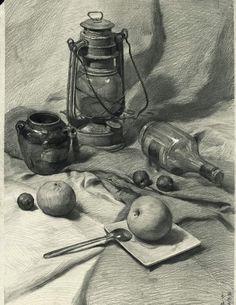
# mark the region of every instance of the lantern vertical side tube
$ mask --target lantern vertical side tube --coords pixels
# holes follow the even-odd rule
[[[76,118],[76,111],[75,113],[76,101],[75,88],[76,80],[77,72],[76,74],[77,64],[77,59],[74,53],[73,52],[72,68],[72,72],[71,89],[71,96],[70,94],[71,102],[70,113],[72,121],[74,121]]]
[[[87,41],[83,40],[81,40],[75,43],[71,38],[67,41],[70,51],[70,56],[69,69],[68,76],[67,97],[67,118],[70,124],[74,126],[78,125],[78,121],[76,117],[76,87],[77,71],[79,51],[82,48],[87,46],[88,45]]]
[[[118,33],[116,37],[117,49],[118,53],[118,57],[116,59],[117,70],[120,76],[121,76],[122,84],[122,91],[123,97],[125,93],[124,70],[124,60],[123,43],[123,38],[121,33]]]
[[[70,124],[71,123],[72,123],[73,118],[72,109],[73,105],[72,96],[72,92],[73,74],[73,65],[74,67],[73,63],[74,55],[72,50],[70,48],[70,54],[69,67],[68,76],[67,93],[67,118]]]
[[[67,118],[69,123],[73,125],[75,121],[76,117],[75,108],[75,85],[76,77],[77,61],[76,57],[75,52],[77,49],[73,40],[69,39],[67,42],[70,50],[70,54],[69,69],[68,76],[67,95]]]
[[[77,71],[78,59],[76,55],[74,55],[74,68],[75,66],[73,73],[73,80],[72,87],[73,85],[72,94],[73,105],[72,108],[73,118],[76,119],[76,85],[77,75]]]

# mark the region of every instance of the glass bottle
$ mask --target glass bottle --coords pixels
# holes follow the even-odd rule
[[[155,165],[157,169],[163,168],[172,173],[178,175],[188,172],[196,172],[210,181],[218,185],[221,185],[224,177],[223,171],[217,167],[203,159],[199,154],[198,145],[195,138],[169,123],[152,121],[146,124],[141,130],[139,136],[139,142],[141,145],[143,153],[148,157],[150,162]]]

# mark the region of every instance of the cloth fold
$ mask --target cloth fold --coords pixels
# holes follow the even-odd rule
[[[225,191],[196,178],[173,177],[183,184],[186,179],[186,189],[181,189],[180,194],[191,194],[192,190],[190,186],[194,186],[194,190],[203,195],[203,202],[200,196],[192,202],[161,194],[154,189],[141,189],[135,186],[131,181],[130,175],[137,166],[142,164],[138,148],[129,148],[119,153],[123,156],[116,155],[116,171],[107,171],[109,167],[106,160],[113,161],[109,158],[105,158],[106,153],[96,154],[94,161],[75,164],[66,168],[64,173],[48,176],[40,176],[31,173],[22,160],[13,159],[6,155],[6,175],[5,179],[6,201],[6,211],[5,215],[7,236],[6,250],[7,255],[6,270],[7,277],[6,296],[6,302],[13,302],[36,291],[59,277],[63,277],[65,273],[83,263],[90,264],[91,258],[97,257],[91,268],[92,279],[88,274],[84,279],[90,283],[85,284],[87,291],[79,289],[72,303],[77,304],[83,304],[96,287],[96,279],[104,268],[103,258],[112,255],[111,272],[120,259],[120,250],[115,246],[110,245],[105,250],[101,247],[64,256],[60,258],[43,261],[42,254],[60,247],[104,234],[103,225],[108,223],[126,218],[130,206],[135,198],[141,195],[148,195],[156,196],[168,205],[171,210],[175,222],[182,225],[206,221],[210,223],[216,219],[222,220],[222,214],[225,218],[225,227],[227,232],[232,231],[232,222],[233,212],[228,209],[232,207],[232,196]],[[22,192],[29,192],[35,196],[38,187],[45,181],[62,180],[70,184],[76,192],[78,206],[68,218],[56,218],[45,215],[39,209],[30,212],[20,211],[16,204],[16,198]],[[128,262],[128,268],[133,268],[133,259],[129,257]],[[136,162],[123,162],[132,155]],[[205,271],[200,272],[201,268],[196,265],[200,277],[204,275]],[[143,266],[140,272],[146,274]],[[147,164],[144,159],[142,169]],[[96,256],[102,252],[102,258]],[[190,262],[186,262],[185,270]],[[24,273],[24,281],[20,280]],[[193,255],[189,254],[187,260]],[[127,256],[126,252],[121,257]],[[35,240],[31,236],[36,236]],[[151,173],[150,169],[146,168]]]
[[[186,304],[214,304],[220,301],[220,295],[217,291],[231,292],[233,274],[232,269],[234,207],[232,190],[228,193],[227,184],[222,188],[217,187],[198,175],[177,176],[171,175],[178,188],[175,192],[165,193],[156,190],[155,181],[160,174],[170,174],[162,170],[158,172],[152,168],[141,151],[138,142],[133,145],[113,154],[86,147],[80,147],[78,162],[73,160],[73,153],[70,157],[73,163],[65,168],[63,173],[50,176],[39,176],[29,171],[23,160],[13,158],[5,154],[5,195],[6,249],[6,285],[5,290],[6,302],[15,305],[32,302],[33,295],[40,295],[38,291],[47,291],[58,284],[65,285],[65,281],[72,280],[76,283],[78,277],[82,279],[78,285],[72,285],[65,294],[66,303],[77,304],[106,304],[106,298],[110,298],[109,285],[117,285],[116,280],[125,285],[119,285],[120,292],[128,287],[129,294],[123,294],[132,304],[140,304],[132,295],[138,289],[132,286],[137,275],[148,291],[139,297],[150,305],[158,299],[160,304],[169,304],[168,300],[176,298],[176,304],[185,304],[180,300],[190,286],[202,291],[196,299],[187,298]],[[159,198],[168,205],[173,215],[174,221],[198,238],[204,241],[201,251],[190,252],[162,265],[155,270],[154,282],[150,285],[149,273],[142,267],[138,269],[137,263],[122,250],[110,244],[106,249],[102,247],[72,254],[53,260],[43,261],[42,254],[60,247],[104,234],[103,224],[125,219],[133,200],[142,195],[151,195]],[[61,219],[46,216],[39,209],[32,212],[23,212],[16,206],[16,198],[20,193],[28,191],[34,195],[41,184],[53,180],[63,180],[71,185],[76,193],[78,204],[77,210],[69,218]],[[145,169],[154,183],[151,188],[141,189],[134,185],[132,181],[133,171]],[[226,180],[232,182],[233,168],[231,160],[224,161],[214,158],[215,152],[211,152],[211,161],[224,169]],[[16,136],[14,134],[8,152],[20,158],[19,149]],[[199,143],[200,151],[203,157],[210,146],[205,140],[208,135],[206,131]],[[7,131],[12,129],[20,113],[12,111],[13,116],[7,117]],[[125,265],[129,276],[124,272],[110,280],[109,273],[117,275],[116,264]],[[116,293],[114,304],[126,304],[121,293]],[[180,292],[169,294],[168,289],[173,291],[175,282],[181,282]],[[194,277],[186,283],[185,276],[188,272]],[[211,243],[212,237],[208,231],[215,235],[216,245]],[[227,285],[224,284],[223,275],[229,279]],[[210,291],[205,290],[206,283],[210,283]],[[105,271],[104,280],[100,278]],[[161,288],[162,293],[155,294]],[[20,110],[21,114],[28,109]],[[106,290],[101,289],[99,282]],[[162,276],[167,272],[169,276]],[[109,262],[110,267],[105,266]]]
[[[66,299],[66,303],[77,304],[104,304],[110,292],[106,284],[116,285],[116,279],[125,284],[119,286],[121,291],[128,287],[130,295],[123,294],[133,304],[139,303],[131,296],[138,289],[132,286],[136,276],[140,277],[140,281],[149,287],[140,300],[142,305],[144,299],[151,304],[156,300],[161,304],[168,304],[169,299],[176,298],[176,304],[184,304],[181,300],[183,294],[168,294],[167,287],[174,289],[174,283],[179,281],[182,285],[180,289],[183,293],[190,287],[198,287],[201,293],[196,300],[187,297],[186,303],[213,304],[220,301],[220,295],[215,291],[231,291],[232,268],[234,209],[234,200],[232,189],[233,166],[230,160],[223,161],[214,157],[216,152],[210,149],[210,161],[222,168],[226,174],[224,188],[217,187],[203,178],[192,174],[181,177],[169,174],[163,170],[157,171],[152,168],[143,154],[137,142],[119,152],[113,153],[99,151],[93,148],[80,147],[78,162],[73,159],[73,153],[70,157],[71,164],[66,167],[63,173],[46,177],[33,174],[25,165],[19,152],[16,134],[8,134],[6,141],[11,138],[10,145],[6,146],[8,153],[20,159],[16,159],[5,154],[5,185],[6,191],[5,201],[6,241],[6,273],[7,277],[5,290],[6,302],[15,305],[20,302],[31,303],[34,295],[44,288],[47,294],[48,289],[69,279],[82,278],[80,284],[71,286],[65,296],[70,296],[70,300]],[[169,270],[155,269],[154,283],[150,286],[148,273],[141,267],[137,273],[136,262],[124,252],[115,246],[109,245],[106,250],[102,247],[68,255],[54,260],[42,261],[42,254],[60,247],[104,234],[103,225],[126,218],[133,200],[142,195],[149,195],[158,197],[169,206],[175,222],[201,240],[205,240],[200,252],[190,252],[163,265]],[[41,184],[51,180],[62,180],[70,184],[76,192],[78,208],[68,219],[59,219],[46,216],[39,210],[28,213],[19,210],[16,204],[16,198],[20,193],[28,191],[34,195]],[[171,176],[178,187],[176,191],[167,193],[161,192],[155,187],[155,181],[160,174],[167,174]],[[140,189],[132,183],[133,171],[145,169],[154,183],[150,188]],[[27,107],[16,111],[12,110],[6,118],[6,132],[11,131],[19,117],[30,111]],[[209,142],[205,140],[213,129],[204,132],[199,142],[200,151],[203,156],[209,151]],[[117,274],[116,266],[118,262],[126,266],[129,277],[124,271],[111,281],[107,274]],[[114,304],[126,304],[121,294],[116,293]],[[187,271],[195,277],[186,284],[185,276]],[[217,245],[211,243],[212,236],[205,231],[216,234]],[[158,295],[151,291],[159,291],[160,286],[164,293]],[[203,289],[206,284],[210,283],[210,292]],[[224,285],[223,274],[230,280]],[[221,150],[221,145],[216,144],[216,151]],[[104,282],[99,278],[105,271]],[[107,290],[100,289],[100,281]],[[163,272],[167,272],[169,276],[163,277]],[[96,294],[99,288],[102,294]],[[188,130],[198,131],[192,127]],[[107,270],[106,263],[111,264]],[[36,241],[31,236],[37,236]],[[174,273],[173,264],[176,264]]]

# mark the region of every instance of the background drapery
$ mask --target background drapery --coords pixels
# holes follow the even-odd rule
[[[99,257],[82,265],[78,264],[79,257],[44,266],[34,264],[39,252],[60,241],[82,239],[102,232],[102,223],[114,220],[124,204],[114,199],[101,184],[93,183],[95,178],[86,172],[98,164],[110,170],[112,158],[97,155],[83,168],[84,174],[79,173],[80,165],[72,166],[70,174],[61,174],[47,178],[32,176],[22,161],[10,157],[20,157],[14,125],[17,119],[26,117],[27,108],[46,109],[58,112],[66,108],[66,88],[69,52],[66,41],[69,37],[79,39],[80,25],[90,10],[102,10],[105,18],[116,24],[115,30],[128,29],[133,55],[146,86],[150,100],[149,107],[139,120],[126,126],[126,131],[132,131],[148,120],[155,119],[169,121],[192,134],[200,133],[200,152],[205,158],[213,160],[217,164],[225,164],[232,172],[234,147],[233,60],[233,5],[231,1],[151,0],[139,1],[110,0],[76,1],[6,0],[6,112],[5,141],[6,160],[6,237],[9,241],[7,261],[8,279],[6,290],[7,299],[16,305],[25,304],[57,304],[151,304],[155,301],[161,304],[215,304],[221,302],[221,292],[226,294],[232,290],[232,251],[233,235],[217,220],[205,219],[196,206],[186,201],[173,206],[175,215],[182,216],[199,213],[201,221],[194,220],[185,223],[183,227],[203,241],[204,250],[199,253],[168,262],[151,272],[140,267],[122,249],[112,246],[104,250]],[[54,179],[58,177],[71,183],[76,187],[77,195],[87,214],[82,224],[61,219],[51,219],[47,222],[45,216],[38,211],[31,215],[18,211],[15,202],[17,194],[26,190],[35,193],[39,184],[48,179]],[[128,56],[127,47],[125,51],[126,95],[126,109],[139,109],[145,101],[143,93]],[[133,148],[115,155],[117,169],[133,171],[140,164],[145,167],[144,159],[141,155],[139,147],[136,143]],[[209,194],[214,198],[227,198],[227,203],[232,204],[232,195],[201,182],[194,191]],[[52,228],[58,229],[61,224],[64,230],[56,235],[58,239],[48,238]],[[187,193],[191,180],[195,186],[198,180],[182,179],[182,186]],[[132,164],[123,168],[130,156],[135,157]],[[85,230],[92,222],[96,231]],[[40,242],[33,238],[38,234]],[[117,284],[117,290],[111,289]],[[17,105],[25,107],[16,109]],[[23,249],[27,255],[22,255]]]

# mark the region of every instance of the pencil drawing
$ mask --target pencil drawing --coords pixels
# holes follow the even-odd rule
[[[98,0],[86,1],[6,0],[4,4],[5,12],[5,84],[4,185],[5,273],[4,280],[5,304],[60,305],[141,305],[145,304],[180,305],[233,305],[234,293],[234,63],[233,0],[173,0]]]

